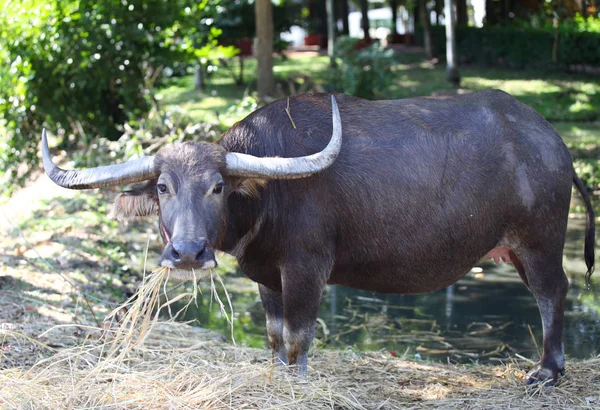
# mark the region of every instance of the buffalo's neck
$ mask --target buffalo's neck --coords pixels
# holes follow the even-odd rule
[[[260,192],[258,197],[245,195],[237,192],[230,195],[227,201],[227,220],[224,232],[219,241],[218,249],[228,253],[240,260],[247,251],[248,245],[255,240],[260,231],[265,219],[265,215],[268,211],[266,204],[266,194],[262,188],[258,188]],[[269,153],[262,152],[263,144],[251,144],[255,139],[255,128],[248,125],[243,127],[239,122],[216,143],[220,145],[228,152],[238,152],[258,156],[268,156]]]
[[[222,250],[236,257],[244,274],[252,280],[272,290],[281,292],[281,279],[278,273],[278,266],[282,254],[281,245],[285,242],[281,236],[276,234],[274,229],[276,210],[268,200],[244,198],[232,198],[229,202],[229,219],[226,238],[223,242]]]
[[[224,234],[219,242],[219,249],[223,251],[231,254],[237,258],[242,257],[249,243],[256,238],[264,220],[264,211],[261,210],[257,199],[246,197],[240,194],[233,194],[229,197],[227,207],[228,209],[227,222]]]

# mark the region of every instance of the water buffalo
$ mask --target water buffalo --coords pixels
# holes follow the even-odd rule
[[[452,97],[370,101],[341,94],[307,94],[276,101],[257,110],[228,130],[217,143],[184,143],[164,147],[155,155],[120,164],[83,170],[62,170],[53,164],[43,136],[43,159],[46,172],[55,183],[71,189],[93,188],[145,181],[142,185],[121,194],[115,202],[115,213],[124,218],[157,214],[165,246],[159,264],[182,271],[214,267],[214,249],[235,255],[244,274],[257,283],[265,310],[268,336],[273,354],[285,364],[296,364],[303,374],[325,284],[336,284],[383,293],[415,294],[435,291],[455,283],[484,257],[510,262],[537,300],[543,324],[543,356],[529,375],[528,383],[543,380],[553,383],[564,369],[563,336],[563,313],[568,281],[561,265],[573,182],[584,198],[587,214],[584,257],[590,277],[594,263],[594,216],[588,193],[574,171],[570,154],[558,133],[537,112],[504,92],[493,90]]]

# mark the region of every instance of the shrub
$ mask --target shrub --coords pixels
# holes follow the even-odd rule
[[[60,0],[49,2],[38,0],[22,0],[0,9],[0,118],[0,127],[5,128],[0,146],[0,172],[10,172],[3,180],[11,185],[23,180],[37,160],[37,149],[41,128],[45,126],[63,136],[75,135],[76,139],[88,145],[98,134],[113,140],[121,135],[119,128],[129,120],[143,118],[153,103],[150,90],[162,67],[190,58],[196,58],[194,51],[211,37],[210,19],[200,19],[216,10],[213,4],[219,0],[208,0],[200,3],[189,0]],[[21,172],[16,172],[24,158],[27,166],[20,166]]]
[[[336,68],[332,70],[331,83],[334,89],[341,92],[363,98],[372,99],[383,93],[392,80],[391,69],[393,62],[393,51],[384,49],[378,42],[366,46],[359,40],[347,37],[342,37],[337,40],[335,50]]]
[[[456,26],[456,36],[457,52],[461,63],[489,66],[499,66],[513,68],[545,68],[566,69],[574,65],[586,65],[600,68],[600,33],[593,31],[581,31],[580,25],[566,24],[559,29],[557,56],[557,63],[553,62],[554,30],[525,27],[506,27],[496,26],[479,28],[463,26]],[[445,28],[441,26],[432,26],[432,36],[435,48],[440,56],[445,55]],[[422,30],[417,30],[417,43],[423,45],[423,35]]]
[[[221,134],[220,124],[216,123],[194,121],[185,110],[175,109],[161,115],[153,109],[145,119],[137,122],[135,128],[126,123],[123,127],[120,138],[114,141],[104,137],[97,137],[86,150],[74,152],[70,154],[74,166],[78,168],[105,165],[108,160],[112,160],[116,162],[123,162],[129,159],[146,155],[155,155],[158,150],[169,143],[188,141],[197,142],[204,141],[213,142],[217,140]]]

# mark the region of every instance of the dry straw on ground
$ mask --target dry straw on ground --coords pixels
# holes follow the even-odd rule
[[[514,361],[497,366],[460,366],[415,362],[391,356],[389,352],[367,353],[322,350],[311,353],[308,379],[299,379],[292,370],[273,365],[266,350],[239,347],[226,342],[207,331],[172,321],[161,322],[156,309],[167,309],[176,300],[188,297],[188,303],[194,303],[194,294],[182,295],[170,300],[158,297],[165,292],[169,271],[161,270],[146,277],[136,296],[108,315],[103,328],[78,326],[78,332],[85,331],[79,342],[65,342],[65,347],[52,347],[17,331],[1,330],[5,342],[9,338],[23,348],[33,344],[38,349],[51,350],[50,356],[31,365],[3,368],[0,372],[0,404],[1,408],[48,409],[98,408],[107,409],[268,409],[376,409],[437,407],[450,409],[477,408],[503,409],[510,408],[598,408],[600,404],[600,359],[569,363],[567,376],[558,388],[529,388],[524,385],[525,368],[531,364]],[[66,327],[46,331],[46,338]],[[211,275],[211,290],[218,299],[214,281]],[[224,311],[226,304],[216,300]]]

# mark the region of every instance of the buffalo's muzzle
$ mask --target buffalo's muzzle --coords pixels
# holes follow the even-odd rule
[[[161,266],[165,266],[171,268],[187,270],[194,269],[204,269],[216,266],[214,252],[207,245],[206,241],[176,241],[166,246],[162,254],[159,262]]]

